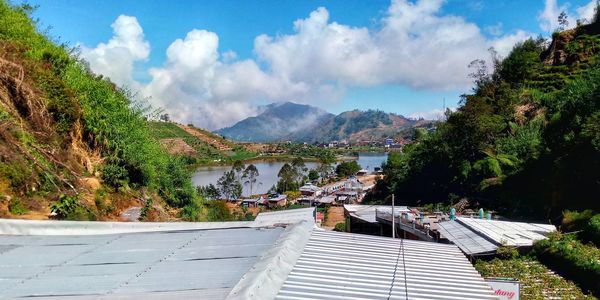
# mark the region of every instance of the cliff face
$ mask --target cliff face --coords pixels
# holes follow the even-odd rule
[[[596,44],[596,40],[590,38],[600,34],[600,23],[597,23],[581,26],[553,34],[553,38],[547,50],[543,52],[541,58],[545,65],[554,66],[575,64],[587,60],[596,53],[600,45]]]

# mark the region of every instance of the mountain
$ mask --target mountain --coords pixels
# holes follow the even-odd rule
[[[408,119],[400,115],[376,110],[369,110],[365,111],[355,110],[344,112],[338,115],[334,115],[312,106],[287,102],[282,104],[275,104],[267,105],[262,113],[255,117],[251,117],[243,120],[230,127],[218,130],[215,132],[233,140],[251,142],[270,142],[288,140],[299,142],[327,142],[337,140],[345,140],[352,141],[381,139],[387,137],[394,137],[408,134],[414,126],[427,126],[432,121]]]
[[[298,132],[290,137],[290,140],[306,142],[327,142],[337,140],[359,141],[360,140],[375,140],[408,134],[414,126],[425,126],[432,123],[431,121],[409,119],[397,114],[389,113],[377,110],[369,110],[365,111],[357,110],[352,110],[340,114],[321,123],[314,126],[309,130]]]
[[[257,142],[270,142],[282,140],[296,133],[301,132],[310,128],[315,124],[320,124],[332,118],[334,116],[321,109],[311,106],[287,102],[279,104],[271,104],[265,107],[264,111],[260,114],[254,117],[250,117],[243,120],[230,127],[220,129],[215,132],[229,139],[238,141]]]

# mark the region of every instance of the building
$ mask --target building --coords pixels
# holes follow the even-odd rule
[[[265,197],[263,196],[261,196],[257,198],[247,199],[243,199],[240,204],[243,207],[256,207],[263,206],[267,204],[267,201]]]
[[[284,194],[271,194],[267,199],[267,205],[269,208],[278,207],[282,207],[287,205],[287,196]]]
[[[527,247],[531,247],[535,241],[546,239],[549,233],[556,231],[556,226],[549,224],[542,224],[518,222],[493,220],[464,217],[457,217],[455,221],[442,222],[438,224],[441,237],[455,244],[466,254],[470,256],[494,255],[499,246]]]
[[[319,230],[314,223],[314,209],[306,208],[259,214],[253,222],[159,223],[139,223],[0,220],[0,298],[34,298],[44,300],[59,300],[101,299],[108,300],[141,299],[359,299],[497,299],[492,290],[455,245],[432,243]]]
[[[300,194],[305,197],[318,197],[322,194],[323,190],[319,187],[311,183],[308,183],[299,188]]]

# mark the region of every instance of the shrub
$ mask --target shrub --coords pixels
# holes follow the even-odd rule
[[[9,210],[10,213],[14,215],[22,215],[28,213],[28,209],[24,206],[20,200],[21,199],[14,197],[16,198],[12,198],[8,206]]]
[[[116,188],[127,185],[129,179],[128,176],[127,170],[123,167],[115,163],[108,163],[103,166],[102,170],[101,177],[105,184]]]
[[[62,194],[56,202],[52,204],[50,208],[52,213],[56,214],[56,217],[60,219],[73,220],[83,221],[84,220],[95,220],[96,218],[94,214],[85,207],[79,203],[78,195],[68,195]]]
[[[516,247],[504,246],[502,246],[497,249],[497,253],[498,257],[505,259],[509,259],[516,258],[519,256],[519,253]]]
[[[347,227],[345,222],[339,222],[341,223],[337,223],[334,228],[334,231],[342,232],[346,232],[346,229]]]
[[[206,204],[208,210],[207,215],[207,221],[229,221],[233,219],[233,217],[229,209],[224,201],[216,200],[211,201],[207,201]]]
[[[562,231],[571,231],[582,230],[593,216],[593,212],[590,210],[585,210],[580,212],[578,211],[573,211],[567,210],[563,212],[562,227]]]
[[[600,214],[597,214],[591,218],[581,234],[581,238],[586,241],[589,241],[593,243],[598,247],[600,247]]]
[[[557,233],[550,236],[549,239],[539,241],[534,244],[534,252],[540,261],[551,268],[556,270],[562,274],[567,278],[572,280],[583,288],[589,290],[598,297],[600,294],[600,281],[597,279],[600,278],[600,249],[594,247],[589,245],[585,245],[575,239],[575,235],[563,235]]]

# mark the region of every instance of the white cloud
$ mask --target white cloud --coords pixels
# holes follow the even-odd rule
[[[588,21],[592,21],[596,12],[597,1],[596,0],[592,0],[587,4],[576,8],[576,11],[579,17],[579,19],[584,19]]]
[[[161,67],[149,69],[152,80],[144,86],[133,81],[131,73],[134,61],[146,59],[149,54],[149,44],[144,40],[142,29],[133,17],[120,16],[113,25],[115,36],[106,44],[100,44],[94,49],[84,48],[84,55],[94,71],[109,76],[117,83],[139,86],[145,96],[151,96],[151,103],[166,110],[175,120],[213,129],[230,125],[241,119],[258,113],[257,103],[288,101],[313,104],[323,107],[344,97],[347,87],[367,87],[381,85],[403,85],[418,89],[441,90],[467,90],[471,84],[468,67],[471,60],[489,58],[488,47],[495,47],[500,55],[506,55],[514,43],[526,39],[530,34],[520,31],[490,39],[484,36],[478,26],[460,17],[441,14],[442,0],[420,0],[414,3],[406,0],[393,0],[390,5],[377,30],[350,26],[331,21],[327,9],[321,7],[310,13],[307,18],[295,20],[292,34],[271,36],[264,34],[255,38],[254,49],[258,62],[252,59],[239,60],[234,51],[219,52],[219,39],[216,33],[195,29],[189,32],[184,39],[177,39],[166,49],[167,59]],[[115,65],[116,59],[123,60]]]
[[[81,45],[81,55],[90,65],[91,69],[95,72],[108,77],[114,82],[120,85],[124,85],[137,86],[132,77],[134,62],[146,60],[150,52],[150,46],[148,42],[144,40],[144,34],[142,28],[135,17],[120,15],[111,26],[113,30],[114,36],[106,43],[100,43],[94,48],[88,48]]]
[[[416,112],[409,115],[408,118],[414,119],[418,119],[422,118],[426,120],[444,120],[445,118],[445,111],[441,109],[433,109],[429,111]],[[454,107],[447,108],[451,111],[455,111],[456,109],[455,107]]]
[[[503,31],[503,24],[502,22],[498,22],[497,24],[490,26],[485,27],[484,30],[489,34],[493,36],[498,36],[502,35]]]

